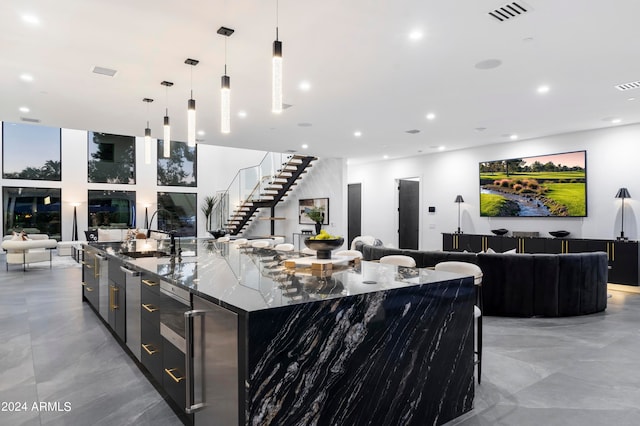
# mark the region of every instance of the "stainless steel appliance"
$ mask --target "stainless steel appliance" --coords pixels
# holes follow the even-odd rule
[[[211,419],[216,419],[216,424],[225,425],[238,425],[239,418],[238,381],[238,319],[235,313],[196,296],[193,296],[193,310],[184,314],[186,318],[186,375],[187,379],[186,412],[193,413],[195,426],[211,424]]]
[[[106,256],[96,253],[95,256],[95,274],[98,282],[99,300],[99,305],[98,310],[102,318],[106,321],[108,321],[109,304],[109,295],[108,260]]]
[[[140,362],[141,359],[141,318],[140,314],[141,298],[141,279],[139,271],[132,270],[120,265],[120,270],[125,273],[126,313],[126,343],[131,351]]]

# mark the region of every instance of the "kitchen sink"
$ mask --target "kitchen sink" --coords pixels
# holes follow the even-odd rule
[[[170,254],[160,251],[134,251],[132,252],[121,252],[121,254],[132,258],[136,258],[155,257],[159,258],[166,257],[170,257]]]

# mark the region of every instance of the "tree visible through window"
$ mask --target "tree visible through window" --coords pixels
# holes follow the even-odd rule
[[[180,186],[193,187],[197,186],[197,160],[196,162],[197,152],[196,147],[189,147],[183,142],[171,141],[171,154],[169,159],[162,156],[163,152],[163,141],[158,139],[158,151],[157,184],[160,186]]]
[[[89,155],[88,164],[88,182],[120,184],[135,184],[136,180],[135,173],[135,137],[93,132],[88,132],[88,151]]]
[[[3,122],[3,157],[3,179],[17,179],[40,180],[61,181],[61,129],[42,126]]]

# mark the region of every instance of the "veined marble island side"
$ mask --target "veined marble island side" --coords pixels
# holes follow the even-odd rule
[[[94,294],[107,295],[110,309],[125,310],[125,333],[115,333],[184,412],[183,421],[197,425],[420,425],[444,423],[472,409],[474,393],[473,332],[473,278],[429,270],[407,269],[368,261],[337,268],[332,272],[313,272],[306,268],[285,269],[284,258],[301,256],[297,253],[278,253],[269,249],[254,249],[193,239],[191,244],[182,242],[183,257],[139,257],[118,243],[92,243],[84,246],[83,295],[99,314],[100,303]],[[97,291],[100,279],[109,283],[109,291]],[[138,353],[132,349],[139,344],[143,347]]]

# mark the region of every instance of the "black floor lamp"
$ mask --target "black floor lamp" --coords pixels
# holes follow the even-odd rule
[[[458,228],[456,233],[460,234],[462,233],[460,225],[461,219],[460,204],[464,202],[464,200],[462,196],[461,195],[457,195],[455,200],[454,202],[458,204]]]
[[[72,236],[71,240],[74,241],[78,241],[77,217],[77,206],[79,206],[79,203],[72,203],[73,207],[72,229]]]
[[[629,192],[626,187],[625,189],[624,187],[619,189],[615,197],[616,198],[621,198],[622,200],[622,204],[621,225],[621,230],[620,237],[616,238],[619,240],[624,240],[628,239],[624,236],[624,202],[625,198],[631,198]]]
[[[149,228],[148,217],[148,206],[145,206],[145,216],[144,225],[144,229],[148,229]]]

